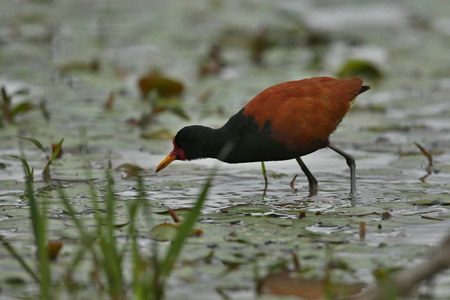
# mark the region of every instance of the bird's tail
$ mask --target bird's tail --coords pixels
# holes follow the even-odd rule
[[[370,87],[368,86],[361,86],[360,91],[359,89],[358,95],[370,89]],[[352,107],[356,99],[356,96],[350,103],[350,107]]]
[[[357,93],[360,94],[370,89],[370,87],[368,86],[362,86],[359,92]]]

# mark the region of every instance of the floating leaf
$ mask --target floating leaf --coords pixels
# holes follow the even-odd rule
[[[151,92],[155,91],[159,97],[163,98],[180,97],[184,89],[183,84],[173,79],[163,76],[159,71],[155,70],[145,75],[138,80],[138,85],[143,99],[147,98]]]
[[[432,199],[422,199],[411,202],[412,204],[417,205],[428,206],[445,205],[449,205],[450,203],[450,199],[446,202],[441,199],[436,198]],[[448,195],[447,196],[448,198]]]
[[[168,212],[169,210],[169,208],[165,207],[151,207],[150,211],[153,213],[160,214],[164,214]]]
[[[165,223],[159,224],[153,227],[150,232],[150,237],[155,240],[160,241],[167,241],[172,240],[177,236],[179,228],[183,223],[179,222],[175,224],[169,223]],[[203,231],[200,229],[195,229],[195,228],[190,231],[189,236],[197,236],[197,237],[203,234]]]
[[[284,227],[289,227],[294,225],[294,221],[292,219],[282,218],[265,218],[265,221],[269,223]]]
[[[443,221],[445,220],[441,218],[437,218],[425,215],[422,215],[421,218],[430,220],[439,221]]]
[[[261,29],[260,30],[257,34],[251,41],[250,47],[251,57],[252,62],[258,65],[262,65],[263,63],[263,56],[266,51],[271,47],[273,43],[269,38],[269,28],[265,27]]]
[[[202,235],[203,234],[203,230],[197,228],[193,228],[195,229],[192,229],[189,235],[189,236],[193,236],[198,237]]]
[[[49,241],[47,244],[47,249],[49,256],[50,260],[56,260],[60,251],[63,246],[63,243],[60,241]]]
[[[110,110],[112,107],[115,100],[115,93],[112,91],[111,91],[105,101],[103,105],[104,108],[108,110]]]
[[[337,77],[342,78],[348,78],[357,76],[361,77],[365,80],[371,80],[375,84],[383,78],[383,74],[379,68],[373,63],[369,61],[363,60],[351,59],[344,63],[341,67],[337,73]]]
[[[115,168],[116,171],[119,171],[125,173],[125,176],[122,178],[127,179],[136,176],[140,172],[144,171],[144,169],[136,165],[131,164],[127,163],[124,163]]]
[[[330,283],[324,280],[317,280],[305,279],[297,277],[292,273],[283,270],[282,272],[269,274],[269,275],[262,279],[258,288],[258,293],[263,295],[286,296],[297,296],[306,299],[323,299],[330,291],[334,297],[342,297],[358,294],[364,286],[363,284],[338,284]]]
[[[166,241],[171,240],[176,237],[178,230],[178,226],[175,224],[167,223],[163,223],[155,226],[151,229],[150,233],[150,237],[155,240],[160,241]]]
[[[173,138],[173,134],[169,131],[166,129],[162,129],[147,133],[143,134],[142,133],[141,138],[150,139],[171,139]]]
[[[189,120],[189,117],[184,110],[182,101],[178,98],[156,98],[153,102],[153,108],[152,115],[155,115],[165,111],[169,111],[174,114],[186,120]]]
[[[98,72],[100,68],[100,62],[98,58],[94,58],[90,61],[75,61],[69,62],[60,66],[59,67],[59,72],[63,74],[68,73],[73,71],[90,72]]]
[[[281,173],[271,173],[268,175],[272,178],[277,179],[282,178],[288,176],[287,174]]]
[[[199,64],[198,71],[198,77],[203,77],[207,75],[216,74],[218,74],[225,65],[224,61],[223,61],[221,48],[219,44],[214,43],[210,48],[207,55],[201,59]]]
[[[113,225],[115,229],[121,228],[126,226],[131,222],[127,221],[126,222],[115,224]]]

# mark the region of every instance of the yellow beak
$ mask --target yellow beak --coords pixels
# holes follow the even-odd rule
[[[177,156],[171,153],[157,166],[156,171],[157,172],[158,172],[166,167],[173,161],[177,158]]]

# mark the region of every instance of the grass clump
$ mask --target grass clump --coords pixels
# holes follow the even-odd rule
[[[39,203],[33,187],[33,174],[26,160],[21,158],[26,176],[26,196],[28,201],[33,232],[37,253],[35,261],[22,257],[11,243],[4,238],[0,236],[0,240],[14,258],[40,287],[39,299],[58,299],[62,294],[73,296],[79,291],[78,287],[87,284],[78,282],[73,278],[80,278],[77,273],[87,272],[81,262],[90,261],[92,267],[87,288],[97,290],[99,294],[106,293],[110,299],[163,299],[168,278],[198,217],[212,183],[212,174],[207,180],[194,206],[180,225],[176,234],[164,255],[159,251],[157,242],[152,242],[145,247],[139,245],[139,236],[137,221],[142,217],[149,226],[153,222],[151,214],[144,214],[143,210],[148,211],[148,202],[145,198],[145,191],[142,178],[138,176],[136,184],[137,195],[127,205],[127,215],[128,221],[125,236],[117,237],[117,218],[115,211],[117,206],[114,180],[109,166],[106,171],[105,186],[103,196],[99,193],[93,182],[89,183],[91,203],[96,226],[88,229],[78,215],[75,208],[62,188],[58,189],[59,197],[70,220],[75,225],[77,237],[76,241],[77,245],[76,250],[64,258],[64,276],[52,276],[52,266],[47,245],[48,241],[46,206],[45,202]]]

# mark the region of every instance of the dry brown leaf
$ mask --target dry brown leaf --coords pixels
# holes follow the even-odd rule
[[[115,100],[115,93],[112,91],[111,91],[108,96],[103,105],[104,108],[108,110],[111,109]]]
[[[261,295],[290,296],[297,296],[309,300],[322,299],[326,295],[326,291],[329,287],[327,282],[324,280],[318,280],[304,279],[297,277],[294,273],[287,271],[281,271],[283,272],[273,273],[268,275],[261,281],[257,292]],[[360,292],[364,285],[362,284],[331,284],[331,290],[334,296],[338,297],[354,295]]]
[[[166,77],[162,76],[159,71],[153,71],[141,77],[138,81],[138,85],[141,93],[142,98],[145,99],[153,91],[157,92],[158,96],[162,98],[180,97],[184,89],[183,84],[173,79]]]
[[[359,234],[360,240],[364,240],[366,235],[366,231],[365,222],[361,221],[359,225],[360,225],[359,228]]]
[[[48,253],[50,260],[56,260],[60,251],[63,246],[63,243],[60,241],[48,241],[47,246]]]

